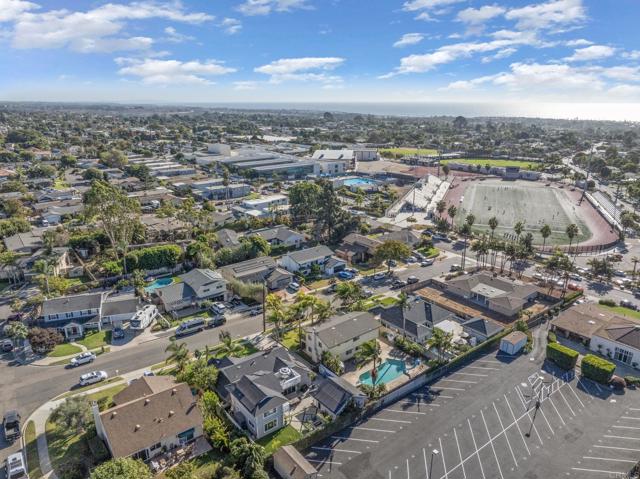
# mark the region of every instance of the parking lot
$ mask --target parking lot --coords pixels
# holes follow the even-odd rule
[[[481,358],[455,372],[379,411],[369,418],[342,431],[305,451],[305,455],[318,469],[321,477],[400,479],[424,478],[431,479],[489,479],[579,477],[609,478],[629,471],[640,455],[640,402],[636,392],[631,391],[618,395],[594,383],[532,361],[523,355],[514,360],[494,353]]]

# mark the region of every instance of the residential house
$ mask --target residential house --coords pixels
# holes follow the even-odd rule
[[[293,248],[300,248],[307,240],[307,236],[304,234],[293,230],[283,225],[279,225],[274,227],[259,229],[248,232],[245,236],[250,236],[254,235],[259,236],[266,240],[271,246],[283,246]]]
[[[278,260],[278,264],[289,272],[307,275],[312,272],[314,265],[317,265],[321,274],[328,275],[332,275],[342,270],[346,267],[345,261],[334,256],[332,250],[323,245],[305,249],[298,251],[291,252],[283,256]]]
[[[216,243],[221,247],[235,248],[240,245],[240,239],[239,235],[234,230],[226,229],[221,229],[216,232]]]
[[[421,243],[423,239],[420,233],[414,230],[410,229],[403,229],[398,231],[393,231],[382,234],[378,239],[382,242],[390,240],[394,240],[399,241],[409,246],[414,249]]]
[[[105,443],[113,458],[121,458],[130,457],[144,461],[148,461],[161,454],[194,442],[203,437],[203,417],[195,397],[186,383],[175,383],[171,378],[164,376],[144,377],[135,380],[126,388],[114,397],[115,406],[100,413],[97,403],[93,402],[92,409],[97,434]]]
[[[48,328],[54,328],[58,330],[68,339],[72,339],[82,337],[87,329],[94,329],[101,330],[102,326],[101,321],[102,313],[103,293],[92,293],[48,299],[44,300],[42,307],[41,320],[42,326]]]
[[[362,344],[378,337],[381,325],[374,315],[368,312],[353,312],[334,316],[322,324],[304,327],[304,349],[314,362],[320,362],[323,354],[327,351],[335,355],[343,362],[353,358]]]
[[[268,290],[278,290],[286,288],[292,280],[293,276],[291,273],[277,266],[275,259],[269,256],[259,256],[259,257],[225,266],[219,269],[220,273],[228,280],[237,280],[246,283],[265,283]]]
[[[102,317],[101,319],[103,324],[109,324],[113,327],[122,327],[125,321],[129,321],[134,317],[140,306],[140,299],[132,293],[126,293],[128,294],[112,295],[105,298],[102,305]]]
[[[43,228],[33,228],[29,231],[24,233],[18,233],[4,238],[4,242],[7,250],[16,253],[32,254],[43,247],[44,245],[42,238]]]
[[[165,241],[171,238],[182,237],[190,230],[190,226],[183,221],[172,217],[160,217],[155,214],[145,214],[140,216],[140,221],[145,227],[149,241]]]
[[[347,381],[337,376],[331,375],[317,382],[317,386],[312,393],[315,404],[321,412],[324,412],[334,419],[342,413],[348,406],[352,404],[356,407],[361,408],[366,404],[367,399],[367,395]]]
[[[154,292],[159,302],[163,306],[165,311],[170,312],[201,304],[204,300],[213,301],[224,301],[228,299],[227,282],[220,273],[207,269],[194,269],[179,276],[180,281],[174,282],[172,284],[156,289]]]
[[[340,245],[336,250],[336,255],[352,264],[365,263],[369,261],[374,257],[376,248],[382,244],[380,240],[356,233],[351,233],[345,236]]]
[[[310,383],[310,371],[293,357],[285,347],[276,347],[241,358],[227,358],[227,366],[219,366],[219,375],[216,390],[222,399],[230,405],[232,413],[238,422],[250,432],[253,437],[257,439],[272,433],[286,425],[286,416],[290,409],[290,403],[298,398]]]
[[[463,331],[469,335],[473,346],[476,344],[481,343],[501,333],[505,329],[502,325],[488,318],[479,317],[477,318],[473,318],[466,321],[462,324]]]

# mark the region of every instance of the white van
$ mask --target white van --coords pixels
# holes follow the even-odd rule
[[[179,325],[175,332],[175,336],[179,337],[190,334],[200,332],[204,330],[207,324],[206,320],[203,318],[196,318],[198,319],[189,320],[184,322]]]
[[[227,308],[224,303],[220,302],[215,302],[211,307],[212,312],[217,315],[224,315],[227,310]]]
[[[143,330],[148,327],[159,314],[157,307],[154,305],[145,305],[142,309],[137,311],[134,316],[130,321],[130,327],[132,330],[139,331]]]

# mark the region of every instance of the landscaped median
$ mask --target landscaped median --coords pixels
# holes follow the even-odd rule
[[[26,455],[29,477],[31,479],[38,479],[43,476],[40,466],[37,445],[37,441],[35,425],[34,421],[29,421],[26,426],[24,433],[24,443],[26,451]]]

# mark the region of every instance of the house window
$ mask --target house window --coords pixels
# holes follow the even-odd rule
[[[277,420],[272,420],[265,424],[264,429],[265,433],[273,429],[277,426]]]
[[[354,350],[350,349],[346,351],[345,354],[350,355],[353,351]]]
[[[353,342],[355,342],[361,338],[358,336],[357,336],[353,338]]]
[[[276,413],[277,409],[278,408],[274,408],[274,409],[268,411],[264,413],[264,416],[265,418],[275,413]]]
[[[614,359],[616,360],[627,364],[631,362],[633,355],[632,353],[626,350],[616,347],[615,350],[614,355]]]
[[[159,442],[149,447],[150,451],[154,451],[160,448],[161,448],[161,443]]]

